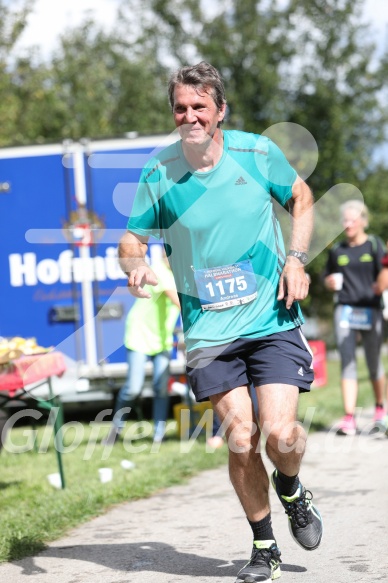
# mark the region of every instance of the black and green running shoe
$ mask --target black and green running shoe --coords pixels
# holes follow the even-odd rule
[[[281,561],[280,558],[281,554],[274,540],[269,540],[267,541],[254,541],[252,553],[250,560],[239,572],[235,583],[269,583],[273,580],[279,578],[281,575],[280,565]]]
[[[277,470],[275,470],[271,477],[272,484],[282,504],[289,519],[289,529],[292,536],[297,543],[306,550],[315,550],[320,544],[323,533],[323,523],[322,518],[318,510],[312,503],[313,494],[300,484],[297,491],[293,496],[289,497],[281,495],[279,488],[279,481],[277,477]]]

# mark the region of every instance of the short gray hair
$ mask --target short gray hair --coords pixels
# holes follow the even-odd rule
[[[226,102],[224,85],[220,74],[218,70],[210,64],[202,60],[201,62],[193,66],[186,66],[179,69],[171,75],[168,86],[168,98],[172,110],[174,106],[174,90],[177,85],[191,85],[196,91],[201,90],[211,95],[219,111]]]

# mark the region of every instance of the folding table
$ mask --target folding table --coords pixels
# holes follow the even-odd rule
[[[63,424],[62,406],[59,398],[54,396],[51,379],[54,376],[60,376],[65,372],[66,368],[65,360],[63,354],[56,351],[51,352],[26,356],[22,356],[11,361],[0,373],[0,408],[4,408],[6,404],[12,401],[19,401],[25,404],[27,397],[34,399],[37,409],[42,409],[49,412],[55,407],[59,408],[58,413],[55,417],[54,426],[54,441],[62,487],[65,488],[65,480],[61,455],[60,430]],[[45,384],[48,386],[48,400],[38,396],[34,396],[34,391]]]

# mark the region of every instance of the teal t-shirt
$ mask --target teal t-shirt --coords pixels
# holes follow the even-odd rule
[[[197,172],[186,162],[180,141],[169,146],[149,162],[143,171],[127,228],[136,234],[163,238],[180,298],[186,346],[188,351],[201,347],[223,345],[241,337],[255,338],[296,327],[304,322],[297,302],[287,311],[284,301],[277,302],[279,276],[285,263],[285,249],[279,224],[274,210],[273,199],[283,206],[292,195],[292,187],[297,175],[279,148],[269,138],[238,131],[224,131],[224,150],[221,159],[211,171]],[[212,311],[202,310],[194,275],[196,270],[233,264],[245,260],[251,262],[257,285],[257,297],[249,303]]]

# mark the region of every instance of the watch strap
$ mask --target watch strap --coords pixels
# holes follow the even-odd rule
[[[288,256],[292,256],[295,257],[304,265],[306,264],[308,259],[308,255],[304,252],[295,250],[289,250],[288,255]]]

